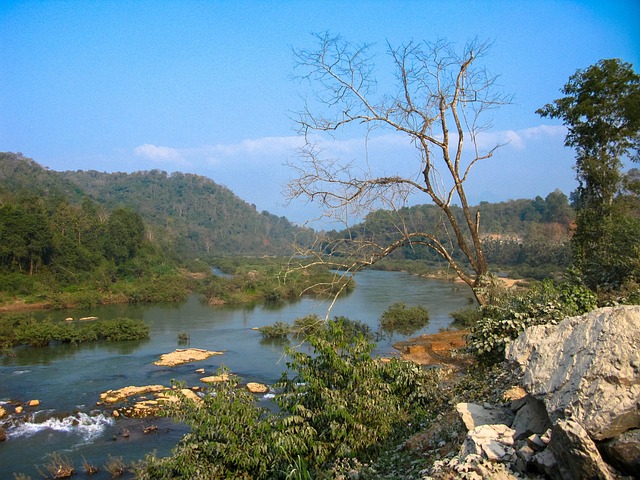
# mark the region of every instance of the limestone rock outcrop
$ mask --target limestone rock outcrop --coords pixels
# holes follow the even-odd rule
[[[592,479],[618,479],[625,475],[640,479],[640,346],[640,306],[601,308],[582,316],[568,318],[556,325],[534,326],[524,331],[507,349],[506,358],[520,376],[520,385],[508,390],[504,398],[511,400],[511,410],[516,414],[511,422],[508,417],[500,418],[494,414],[498,410],[471,404],[459,404],[456,408],[469,432],[458,457],[448,463],[448,467],[460,471],[479,472],[477,465],[500,462],[508,472],[518,472],[527,475],[533,471],[555,480]]]
[[[507,360],[517,365],[523,375],[522,386],[531,395],[544,402],[548,414],[552,421],[571,419],[580,423],[594,440],[602,440],[614,437],[630,429],[640,427],[640,416],[638,412],[640,401],[640,306],[600,308],[580,317],[568,318],[556,325],[535,326],[528,329],[509,346],[506,354]]]

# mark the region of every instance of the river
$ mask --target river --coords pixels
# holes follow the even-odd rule
[[[95,316],[105,319],[123,316],[142,319],[151,325],[151,339],[144,341],[73,345],[58,345],[40,348],[17,348],[15,356],[0,358],[0,402],[39,400],[40,406],[25,409],[22,415],[14,415],[14,405],[4,404],[10,416],[0,421],[6,432],[7,440],[0,443],[0,478],[13,478],[13,473],[22,473],[38,479],[49,454],[55,450],[70,459],[80,477],[85,476],[81,465],[85,460],[101,468],[91,479],[111,478],[103,467],[109,456],[120,457],[128,463],[142,459],[146,453],[154,451],[160,456],[167,455],[185,432],[185,428],[166,419],[115,419],[97,403],[101,392],[131,385],[169,384],[173,378],[185,382],[190,386],[203,385],[196,370],[202,368],[211,376],[222,363],[244,381],[274,384],[286,367],[282,344],[265,343],[260,333],[252,329],[281,321],[291,323],[297,318],[313,313],[325,317],[329,301],[307,298],[277,306],[257,305],[250,307],[211,307],[193,297],[180,305],[121,305],[96,308],[89,311],[58,311],[45,313],[55,319],[70,317]],[[356,288],[351,294],[338,300],[331,311],[331,317],[341,315],[367,323],[374,330],[378,330],[380,315],[393,303],[402,302],[409,306],[422,305],[429,309],[430,323],[412,335],[437,332],[451,323],[450,312],[469,305],[470,291],[458,284],[395,272],[366,271],[356,275]],[[161,354],[180,348],[178,335],[183,332],[189,333],[191,347],[225,352],[206,360],[174,367],[159,367],[153,364]],[[407,337],[396,335],[378,341],[376,355],[395,354],[392,344]],[[153,434],[143,435],[143,428],[151,425],[159,427]],[[258,401],[268,402],[263,396]]]

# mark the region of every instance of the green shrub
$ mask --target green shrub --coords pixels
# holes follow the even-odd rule
[[[427,309],[420,305],[408,307],[403,303],[399,302],[392,305],[382,314],[380,322],[381,329],[388,333],[399,333],[405,335],[409,335],[413,333],[428,324],[429,320],[429,315]]]
[[[136,320],[124,317],[120,317],[112,320],[100,321],[95,324],[98,326],[98,336],[107,341],[138,340],[148,338],[150,334],[150,326],[146,324],[141,320]]]
[[[297,337],[306,337],[312,335],[316,335],[326,329],[326,322],[316,314],[311,314],[306,316],[295,319],[293,324],[292,331]]]
[[[180,332],[178,335],[177,340],[178,338],[178,344],[181,345],[189,344],[190,342],[190,334],[187,332]]]
[[[174,450],[172,456],[167,458],[147,457],[146,464],[138,474],[139,479],[245,478],[250,479],[269,478],[269,473],[282,455],[276,445],[278,432],[266,409],[257,406],[255,397],[245,389],[238,389],[238,378],[229,374],[229,380],[215,384],[212,388],[213,394],[205,395],[201,404],[186,401],[169,404],[169,414],[179,421],[190,427],[190,432],[183,437]],[[218,374],[229,373],[223,369]]]
[[[490,364],[501,361],[504,357],[505,346],[530,326],[550,323],[555,324],[569,316],[580,315],[596,308],[596,295],[586,287],[578,285],[566,284],[557,285],[550,281],[545,281],[524,292],[511,293],[502,298],[500,302],[494,305],[486,305],[481,308],[482,317],[471,329],[471,333],[468,338],[468,349],[484,363]]]
[[[4,346],[27,345],[38,347],[47,346],[52,342],[77,344],[102,340],[107,341],[135,340],[148,338],[150,334],[150,327],[141,320],[134,320],[122,317],[110,320],[99,320],[88,322],[54,322],[49,319],[37,320],[31,316],[15,316],[2,319],[1,339]]]
[[[182,438],[170,457],[162,458],[148,456],[137,472],[139,479],[207,478],[286,479],[334,478],[334,466],[341,464],[359,464],[375,455],[398,429],[416,428],[429,412],[448,401],[447,392],[438,387],[438,373],[396,359],[386,363],[370,358],[374,345],[366,340],[362,333],[355,333],[357,323],[339,319],[329,322],[319,335],[307,338],[314,350],[311,354],[288,348],[290,372],[283,374],[275,400],[282,409],[276,414],[258,405],[256,397],[238,386],[238,378],[230,374],[227,382],[216,383],[200,403],[188,401],[170,402],[166,414],[190,427],[189,433]],[[177,388],[173,394],[185,399]],[[229,373],[224,368],[218,373]]]
[[[463,308],[450,313],[449,316],[453,318],[452,326],[456,328],[467,328],[471,327],[477,323],[482,317],[482,313],[480,308],[475,307],[466,307],[468,308]]]
[[[286,340],[291,330],[290,325],[284,322],[278,321],[273,325],[260,327],[259,330],[265,340]]]

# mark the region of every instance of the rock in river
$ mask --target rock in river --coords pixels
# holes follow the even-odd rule
[[[173,352],[161,355],[160,360],[154,362],[155,365],[162,366],[173,366],[195,361],[200,361],[215,355],[222,355],[222,352],[210,351],[194,348],[187,349],[178,349]]]

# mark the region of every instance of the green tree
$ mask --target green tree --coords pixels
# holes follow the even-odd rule
[[[104,240],[104,246],[105,256],[113,261],[118,265],[123,263],[133,258],[142,245],[144,239],[145,227],[140,215],[133,211],[125,208],[118,208],[112,212],[106,224],[106,232]]]
[[[20,204],[14,204],[8,203],[0,207],[0,263],[11,270],[25,271],[31,274],[37,273],[41,267],[50,263],[53,249],[51,232],[49,227],[48,218],[41,199],[34,197],[26,200]]]
[[[575,234],[573,238],[574,261],[586,284],[592,289],[618,287],[630,278],[640,279],[636,260],[640,253],[640,222],[630,217],[629,202],[624,199],[624,176],[621,170],[625,157],[636,162],[640,160],[640,77],[633,70],[632,65],[616,59],[605,59],[571,76],[562,91],[566,95],[536,111],[542,116],[561,119],[568,128],[565,145],[576,149],[576,167],[578,187],[573,196],[577,210]],[[626,244],[623,249],[616,247],[620,242]]]

